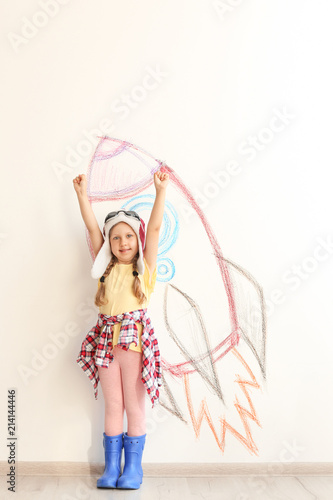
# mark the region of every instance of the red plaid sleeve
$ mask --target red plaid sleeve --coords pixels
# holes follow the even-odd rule
[[[98,384],[99,380],[98,371],[97,367],[95,363],[95,355],[100,335],[101,328],[98,320],[96,325],[90,330],[81,345],[80,351],[76,361],[86,374],[89,378],[93,384],[94,390],[95,400],[98,396]]]

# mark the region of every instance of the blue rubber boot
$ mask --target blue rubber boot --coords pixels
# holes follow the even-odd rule
[[[145,444],[146,434],[134,437],[128,436],[126,432],[124,435],[124,443],[125,463],[123,473],[119,478],[117,484],[117,489],[139,489],[142,482],[143,474],[142,465],[141,465],[144,446]]]
[[[123,445],[123,433],[115,436],[108,436],[103,432],[103,444],[105,452],[105,467],[103,475],[97,480],[97,488],[116,488],[117,481],[120,475],[121,460],[121,456]]]

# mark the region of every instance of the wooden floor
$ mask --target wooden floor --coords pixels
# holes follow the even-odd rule
[[[96,477],[68,477],[22,476],[17,478],[15,494],[8,491],[4,480],[1,485],[0,494],[0,499],[31,500],[104,500],[121,499],[132,500],[136,499],[149,500],[186,500],[190,499],[213,500],[333,500],[333,477],[317,476],[278,477],[256,476],[232,476],[208,478],[170,478],[144,477],[143,484],[139,490],[105,490],[96,488]]]

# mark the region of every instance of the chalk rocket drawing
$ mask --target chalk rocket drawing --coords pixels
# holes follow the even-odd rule
[[[161,405],[176,418],[192,426],[196,437],[200,436],[203,422],[206,421],[219,449],[224,453],[227,436],[233,436],[249,453],[258,455],[258,449],[254,441],[251,423],[262,427],[255,408],[253,391],[262,388],[256,379],[266,380],[266,317],[262,289],[253,276],[239,265],[223,256],[221,248],[205,215],[188,188],[173,169],[134,144],[104,135],[100,140],[92,157],[88,169],[88,196],[91,203],[125,200],[122,207],[142,213],[145,209],[150,210],[154,200],[153,194],[148,194],[148,188],[153,185],[153,174],[160,169],[169,173],[170,184],[181,198],[180,203],[186,203],[196,215],[197,247],[191,243],[191,254],[187,253],[184,262],[177,267],[174,262],[179,251],[175,250],[173,259],[169,255],[181,234],[177,209],[170,201],[166,201],[157,262],[157,280],[164,284],[162,317],[170,344],[168,350],[172,359],[166,359],[162,352],[163,384],[160,400]],[[186,269],[186,262],[199,246],[208,258],[213,255],[215,270],[195,284],[196,290],[205,289],[210,296],[211,308],[203,312],[198,301],[183,288],[202,270],[202,255],[198,256],[191,269]],[[92,258],[94,257],[88,232],[85,233]],[[220,415],[216,415],[216,400],[218,405]],[[181,284],[176,283],[178,274]],[[183,385],[180,393],[179,381]],[[160,339],[159,329],[155,328]]]

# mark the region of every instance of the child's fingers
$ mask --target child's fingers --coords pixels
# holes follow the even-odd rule
[[[169,174],[160,170],[156,172],[155,171],[154,178],[156,182],[161,182],[168,181],[169,179]]]
[[[85,175],[83,174],[81,174],[79,175],[73,179],[73,182],[79,183],[84,180],[85,180]]]

